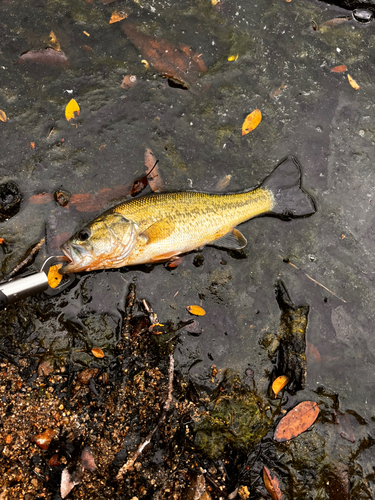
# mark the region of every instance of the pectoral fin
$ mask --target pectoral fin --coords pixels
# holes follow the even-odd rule
[[[157,241],[163,239],[167,237],[174,231],[175,227],[174,223],[169,219],[165,218],[157,221],[152,224],[146,229],[142,232],[140,236],[145,239],[148,243]]]
[[[244,248],[247,244],[247,240],[240,231],[235,228],[230,231],[230,232],[219,238],[209,243],[212,245],[228,249],[237,250]]]

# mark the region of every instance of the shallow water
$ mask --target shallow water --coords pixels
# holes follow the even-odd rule
[[[199,303],[207,312],[187,331],[183,329],[175,355],[178,370],[210,393],[227,367],[243,372],[251,366],[259,391],[267,391],[272,364],[261,342],[267,332],[277,333],[280,316],[273,285],[281,277],[295,304],[310,305],[307,341],[313,346],[307,354],[307,389],[300,399],[314,398],[317,390],[337,395],[341,411],[360,416],[353,419],[354,432],[375,439],[375,338],[373,334],[374,272],[373,244],[375,236],[373,220],[375,121],[375,22],[363,26],[350,19],[337,25],[322,25],[325,21],[349,14],[342,9],[317,2],[222,1],[213,6],[208,2],[181,1],[174,3],[141,0],[135,3],[24,2],[20,13],[18,3],[9,1],[2,6],[0,69],[0,107],[9,119],[1,125],[1,180],[15,180],[24,196],[19,214],[1,224],[1,236],[7,243],[7,252],[0,246],[1,272],[6,275],[20,260],[28,247],[47,234],[47,248],[39,256],[36,265],[61,242],[128,192],[133,180],[144,175],[144,148],[151,148],[157,159],[165,190],[215,191],[218,181],[231,174],[227,191],[240,191],[256,185],[288,154],[296,154],[302,165],[304,186],[316,200],[318,211],[312,218],[284,222],[274,218],[258,218],[240,227],[249,242],[242,255],[210,247],[202,250],[203,264],[195,267],[196,254],[187,255],[176,269],[169,271],[162,266],[82,274],[76,286],[54,300],[47,314],[31,318],[38,326],[31,339],[33,345],[82,364],[90,363],[90,355],[75,348],[72,322],[84,331],[90,345],[106,348],[109,358],[121,322],[117,307],[122,307],[129,283],[136,282],[138,295],[148,300],[162,322],[190,319],[185,306]],[[114,9],[131,11],[128,21],[143,27],[145,33],[154,34],[174,44],[186,43],[204,60],[208,70],[192,91],[170,86],[168,80],[140,61],[146,58],[129,42],[119,23],[107,24]],[[66,68],[15,64],[24,51],[52,46],[48,36],[52,29],[70,63]],[[35,195],[63,188],[74,195],[91,194],[89,206],[79,196],[65,208]],[[257,129],[242,137],[241,128],[245,116],[258,107],[263,118]],[[73,96],[82,110],[74,126],[64,118],[65,106]],[[357,457],[366,477],[373,473],[372,447]],[[131,89],[120,88],[124,75],[136,75],[138,83]],[[345,73],[330,72],[331,68],[345,63],[348,69]],[[357,91],[349,84],[347,73],[361,86]],[[212,364],[220,371],[217,377],[212,379]]]

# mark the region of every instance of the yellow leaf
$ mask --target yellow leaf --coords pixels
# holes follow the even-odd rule
[[[95,348],[91,349],[92,354],[97,358],[104,358],[105,356],[104,352],[99,348]]]
[[[237,54],[233,55],[231,55],[226,59],[229,61],[234,61],[238,60],[239,55]]]
[[[195,305],[190,305],[192,306],[187,306],[186,308],[190,314],[198,316],[203,316],[205,315],[205,311],[202,307]]]
[[[348,74],[347,76],[349,81],[350,85],[356,90],[360,89],[360,87],[354,79]]]
[[[56,288],[60,283],[63,277],[59,272],[59,270],[62,266],[64,264],[58,264],[50,267],[47,278],[48,279],[48,283],[51,288]]]
[[[79,106],[75,99],[71,99],[67,105],[66,104],[65,112],[65,116],[68,121],[75,119],[78,115],[79,117],[80,110]]]
[[[55,50],[60,51],[61,51],[61,48],[59,43],[56,37],[56,36],[53,31],[51,31],[49,36],[50,40],[50,44],[52,45]]]
[[[147,60],[143,59],[142,61],[141,59],[141,62],[147,70],[149,67],[149,62],[148,64]]]
[[[246,117],[244,123],[243,121],[242,130],[242,136],[247,134],[253,130],[258,126],[261,121],[262,117],[260,109],[256,109]]]
[[[7,121],[7,117],[4,111],[0,110],[0,119],[2,122],[6,122]]]
[[[283,375],[278,377],[277,377],[272,384],[272,389],[276,397],[279,392],[288,384],[289,380],[289,379],[287,376]]]
[[[112,14],[110,19],[109,24],[112,24],[120,21],[128,17],[129,13],[124,12],[126,11],[119,11],[115,10]]]

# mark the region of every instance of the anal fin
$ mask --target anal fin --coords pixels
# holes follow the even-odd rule
[[[211,245],[217,246],[223,248],[234,250],[238,250],[244,248],[247,244],[247,240],[240,231],[235,228],[230,231],[230,232],[219,238],[209,243]]]

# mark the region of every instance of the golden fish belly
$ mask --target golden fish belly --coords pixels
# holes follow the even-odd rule
[[[251,192],[225,195],[213,195],[189,192],[154,195],[154,196],[136,199],[118,206],[113,209],[138,225],[138,239],[132,252],[121,265],[131,265],[168,260],[174,256],[188,252],[214,242],[229,232],[237,225],[251,218],[271,211],[273,206],[273,194],[266,189],[259,188]]]

